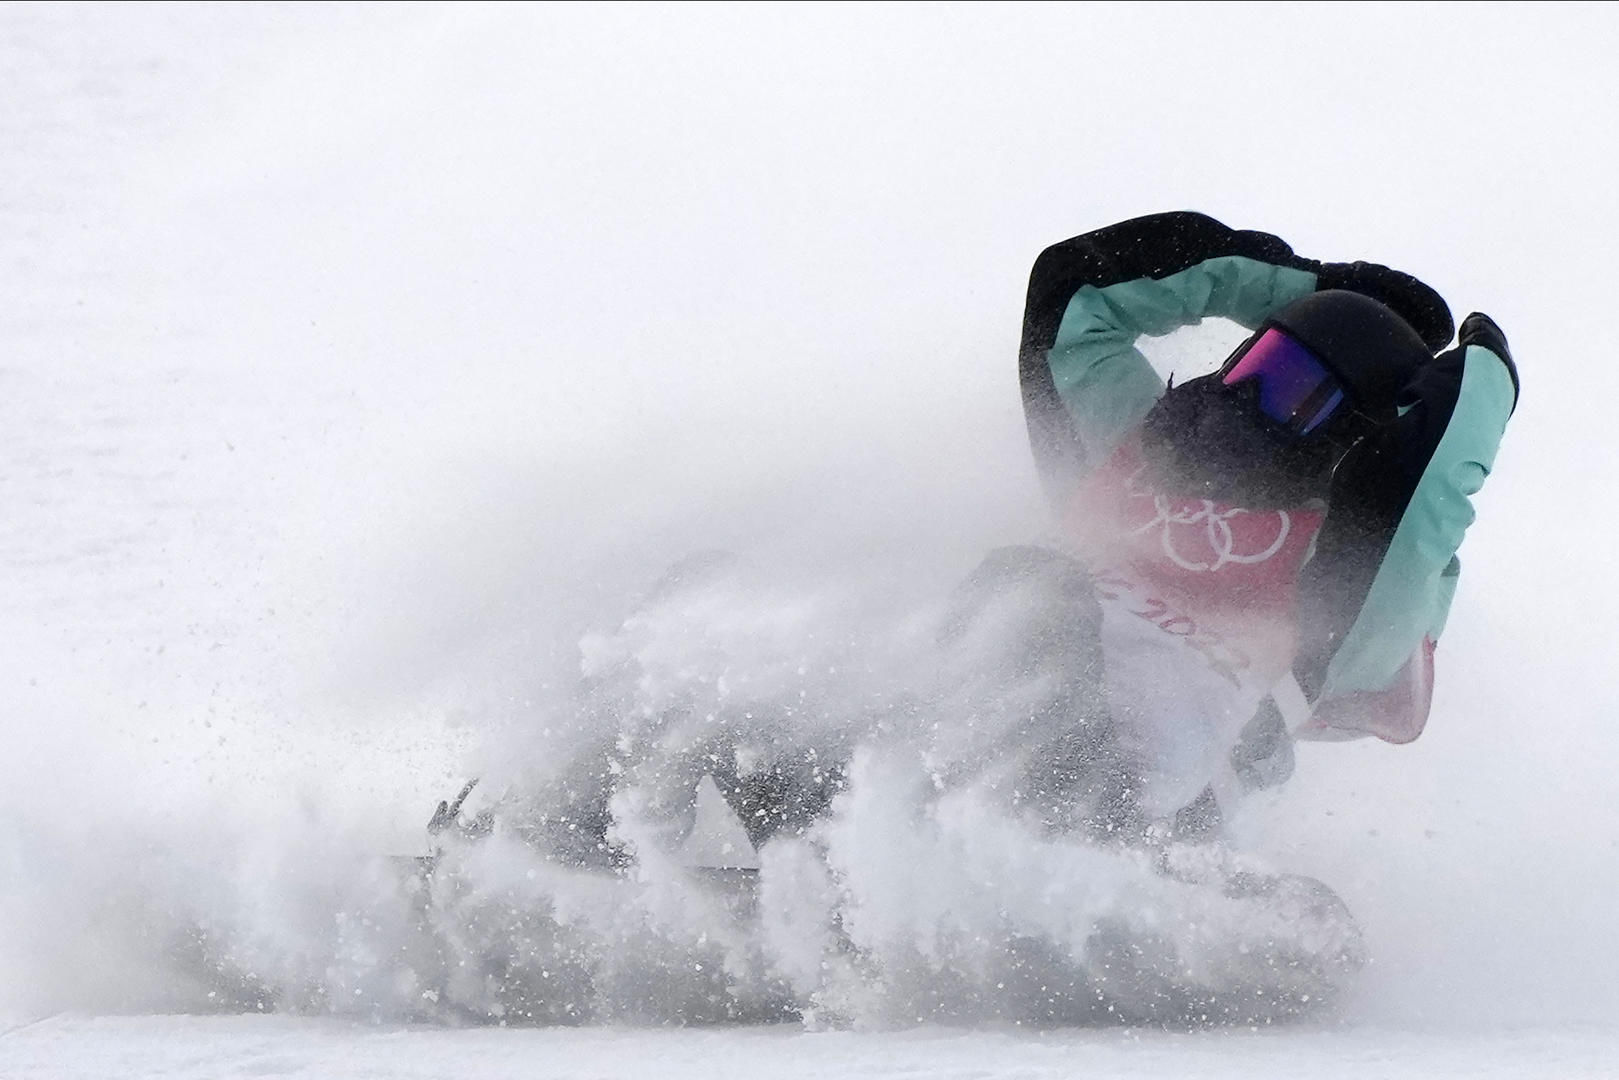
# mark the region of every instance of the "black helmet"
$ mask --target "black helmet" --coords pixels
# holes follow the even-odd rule
[[[1253,505],[1295,505],[1324,494],[1331,471],[1343,451],[1364,432],[1366,424],[1393,421],[1402,389],[1432,354],[1414,329],[1388,307],[1359,293],[1327,289],[1284,306],[1233,352],[1220,371],[1168,389],[1149,414],[1143,426],[1143,448],[1161,480],[1184,494],[1239,499]]]
[[[1269,318],[1263,328],[1278,327],[1311,350],[1341,383],[1355,410],[1376,421],[1393,420],[1400,394],[1420,366],[1432,359],[1433,355],[1415,329],[1387,306],[1359,293],[1343,290],[1319,291],[1288,304]]]

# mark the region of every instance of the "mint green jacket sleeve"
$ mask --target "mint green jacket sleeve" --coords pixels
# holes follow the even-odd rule
[[[1519,393],[1517,370],[1503,335],[1489,318],[1475,313],[1462,323],[1460,343],[1420,369],[1403,393],[1401,416],[1354,447],[1335,468],[1328,514],[1316,539],[1316,553],[1299,580],[1300,638],[1293,674],[1328,735],[1371,734],[1392,742],[1410,742],[1424,730],[1431,700],[1435,646],[1445,626],[1460,574],[1459,548],[1476,515],[1472,501],[1490,473]]]
[[[1427,398],[1418,402],[1397,424],[1388,441],[1404,447],[1431,445],[1431,452],[1417,460],[1421,472],[1377,567],[1364,601],[1340,644],[1334,649],[1321,688],[1322,697],[1384,690],[1395,682],[1403,666],[1428,642],[1437,641],[1446,621],[1461,569],[1457,553],[1475,514],[1472,500],[1490,473],[1517,396],[1515,370],[1505,352],[1474,343],[1437,359]],[[1446,377],[1455,378],[1454,389],[1433,390]]]
[[[1315,289],[1316,274],[1236,255],[1214,257],[1160,279],[1146,278],[1099,287],[1085,285],[1072,296],[1061,319],[1048,361],[1053,383],[1090,463],[1103,461],[1124,435],[1138,426],[1164,391],[1164,385],[1136,344],[1142,336],[1159,336],[1217,315],[1254,330],[1275,310]]]
[[[1234,230],[1201,213],[1178,211],[1129,220],[1060,242],[1043,251],[1031,271],[1020,352],[1020,373],[1031,444],[1050,498],[1061,505],[1078,481],[1105,458],[1122,436],[1141,421],[1165,389],[1136,345],[1144,335],[1162,335],[1214,315],[1254,327],[1275,309],[1320,287],[1323,273],[1355,274],[1360,264],[1323,264],[1297,256],[1280,238],[1261,232]]]

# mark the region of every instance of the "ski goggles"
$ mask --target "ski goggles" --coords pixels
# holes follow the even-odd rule
[[[1265,416],[1297,435],[1307,435],[1336,413],[1346,399],[1340,382],[1311,350],[1279,328],[1271,327],[1253,338],[1246,348],[1234,355],[1221,372],[1222,384],[1229,387],[1253,380],[1258,383],[1258,404]]]

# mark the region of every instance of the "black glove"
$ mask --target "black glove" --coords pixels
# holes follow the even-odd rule
[[[1454,331],[1453,319],[1447,304],[1437,292],[1414,276],[1379,264],[1364,262],[1323,263],[1318,274],[1317,289],[1342,289],[1360,293],[1384,304],[1398,314],[1415,329],[1431,352],[1437,353],[1448,345]]]
[[[1496,323],[1488,315],[1474,311],[1463,320],[1458,337],[1460,346],[1479,345],[1489,349],[1504,360],[1511,362],[1511,356],[1504,334]]]

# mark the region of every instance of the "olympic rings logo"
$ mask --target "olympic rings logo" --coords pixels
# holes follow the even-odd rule
[[[1287,511],[1260,512],[1238,507],[1221,510],[1211,499],[1177,505],[1166,497],[1137,483],[1142,470],[1138,470],[1126,481],[1126,490],[1133,498],[1151,498],[1154,512],[1152,519],[1126,534],[1133,536],[1143,535],[1160,528],[1160,545],[1164,555],[1179,568],[1194,572],[1215,572],[1228,565],[1253,565],[1265,562],[1277,554],[1285,544],[1292,529],[1292,520]],[[1235,518],[1273,512],[1276,518],[1275,536],[1266,546],[1252,545],[1253,550],[1239,551],[1237,530],[1231,525]],[[1187,557],[1177,545],[1177,530],[1184,536],[1188,528],[1200,532],[1209,557],[1201,560]],[[1253,530],[1243,529],[1244,539],[1251,539]]]

